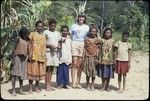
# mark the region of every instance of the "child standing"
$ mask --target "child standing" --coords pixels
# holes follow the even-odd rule
[[[54,29],[56,29],[57,21],[53,18],[52,17],[49,21],[49,30],[45,30],[44,33],[47,37],[46,50],[46,59],[47,57],[46,66],[46,75],[45,79],[46,91],[55,90],[54,87],[51,86],[51,80],[54,69],[54,68],[59,66],[59,51],[60,47],[59,42],[61,38],[61,36],[59,32]]]
[[[29,80],[29,92],[27,93],[32,94],[33,92],[32,88],[33,84],[33,81],[37,82],[35,84],[35,92],[40,93],[41,90],[37,87],[39,87],[39,81],[44,79],[45,77],[45,70],[46,54],[46,37],[47,36],[43,35],[43,31],[44,23],[42,20],[38,20],[35,24],[36,30],[35,32],[31,32],[29,35],[29,51],[28,65],[27,70],[27,77]]]
[[[98,45],[97,44],[99,43],[99,39],[97,37],[97,31],[96,27],[91,27],[89,31],[89,33],[87,37],[85,39],[85,48],[84,46],[85,50],[84,57],[83,56],[84,60],[84,66],[83,71],[84,71],[86,75],[87,89],[88,90],[95,90],[94,85],[95,77],[97,73],[96,74],[96,70],[95,67],[98,61],[97,58],[98,49]],[[91,85],[89,85],[90,77],[92,82]]]
[[[13,51],[13,60],[12,62],[13,66],[11,70],[12,80],[12,96],[16,96],[15,84],[16,82],[17,77],[19,77],[20,88],[19,93],[21,94],[25,94],[27,93],[23,92],[23,80],[26,79],[27,75],[26,76],[27,72],[27,37],[29,33],[28,29],[24,27],[23,26],[20,30],[19,35],[19,37],[17,37],[17,42],[14,50]]]
[[[129,71],[130,65],[131,48],[131,44],[128,42],[129,32],[123,32],[122,34],[122,38],[121,42],[120,40],[116,42],[115,46],[117,50],[116,53],[116,57],[115,55],[116,59],[116,66],[115,71],[118,75],[118,88],[119,86],[118,91],[120,92],[125,90],[126,77],[126,73]],[[123,88],[121,91],[121,84],[122,74],[123,76]]]
[[[100,59],[100,63],[99,67],[100,66],[97,70],[98,76],[102,78],[102,89],[100,90],[104,91],[105,91],[105,90],[109,92],[111,90],[107,87],[109,86],[110,78],[114,78],[114,74],[113,70],[114,66],[113,65],[115,61],[114,60],[114,54],[113,50],[114,44],[114,40],[112,38],[112,32],[111,28],[106,28],[103,33],[102,38],[100,42],[101,46],[100,58],[101,60]]]
[[[71,46],[71,40],[69,36],[68,37],[69,31],[69,30],[68,26],[62,26],[61,30],[60,31],[62,32],[60,44],[61,44],[61,48],[60,52],[59,56],[60,55],[59,59],[60,63],[59,61],[59,67],[57,69],[57,76],[56,80],[58,85],[58,88],[63,88],[61,87],[65,88],[69,88],[67,86],[69,83],[69,66],[70,66],[72,61]]]

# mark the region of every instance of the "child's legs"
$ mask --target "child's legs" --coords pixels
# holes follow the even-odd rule
[[[64,84],[64,79],[63,70],[64,64],[60,64],[58,68],[57,67],[57,71],[56,75],[57,73],[56,80],[58,85],[60,85]]]
[[[38,92],[40,91],[38,87],[39,87],[39,81],[36,81],[35,86],[35,91]]]
[[[29,91],[32,91],[33,80],[29,80]]]
[[[86,75],[86,81],[88,87],[89,85],[89,83],[90,77]]]
[[[91,79],[92,81],[91,86],[94,87],[95,77],[92,77]]]
[[[104,87],[105,79],[106,78],[101,78],[102,82],[102,87]]]
[[[48,66],[46,66],[46,70],[45,81],[46,88],[49,87],[50,79],[49,80],[50,76],[49,78],[50,74],[50,67]]]
[[[23,81],[20,76],[19,79],[20,91],[24,90],[23,89]]]
[[[12,93],[15,93],[15,86],[17,77],[14,75],[12,75]]]
[[[109,86],[110,78],[106,78],[106,85],[105,90],[109,91],[108,86]]]
[[[82,60],[82,57],[78,57],[77,70],[77,84],[80,84],[81,75],[82,73],[82,68],[81,64]]]
[[[123,90],[125,90],[126,80],[126,74],[123,74]]]
[[[51,88],[51,81],[54,69],[54,66],[51,66],[50,69],[49,81],[49,85]]]
[[[122,74],[118,74],[118,87],[119,91],[121,88],[121,84]]]
[[[78,57],[77,56],[73,56],[72,61],[73,59],[72,63],[71,74],[72,78],[72,82],[73,86],[75,85],[75,81],[77,80],[75,80],[77,76],[77,67]]]
[[[64,75],[63,73],[64,77],[64,85],[68,85],[69,83],[69,65],[67,65],[64,63],[63,71]]]

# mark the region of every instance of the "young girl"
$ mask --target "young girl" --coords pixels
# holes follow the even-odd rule
[[[117,48],[116,55],[116,66],[115,71],[118,75],[118,86],[119,86],[118,90],[120,93],[121,89],[121,84],[122,74],[123,76],[123,87],[122,91],[126,90],[125,89],[126,78],[126,74],[129,70],[130,66],[130,62],[131,50],[131,45],[128,41],[129,33],[127,32],[123,32],[122,34],[122,38],[121,42],[120,40],[116,42],[115,47]]]
[[[51,86],[51,80],[54,69],[54,68],[59,66],[59,51],[60,47],[59,42],[61,38],[61,36],[59,32],[57,31],[55,31],[57,23],[58,22],[54,19],[52,17],[49,21],[49,30],[45,30],[44,33],[47,37],[46,50],[46,59],[47,57],[46,66],[46,75],[45,79],[46,91],[55,90],[54,87]]]
[[[23,26],[20,30],[19,35],[19,37],[17,37],[17,42],[14,50],[13,51],[13,60],[12,62],[13,66],[11,70],[12,78],[12,96],[16,96],[15,84],[16,82],[17,77],[19,77],[20,88],[19,93],[21,94],[25,94],[27,93],[23,92],[23,80],[26,79],[27,69],[27,37],[29,33],[28,29],[24,27]]]
[[[45,79],[45,70],[46,54],[46,37],[47,36],[43,35],[43,31],[44,23],[42,20],[38,20],[35,25],[36,26],[36,30],[35,32],[31,32],[29,35],[29,58],[27,72],[27,77],[29,80],[29,94],[33,93],[32,90],[33,81],[36,81],[35,88],[35,90],[38,94],[40,91],[39,87],[38,89],[39,83],[39,81]]]
[[[85,47],[84,60],[84,66],[83,71],[84,71],[86,75],[87,89],[88,90],[95,90],[94,85],[95,77],[97,73],[96,74],[96,70],[95,67],[98,61],[97,58],[98,51],[98,47],[99,39],[97,37],[97,31],[96,27],[91,27],[89,31],[89,35],[87,36],[85,40],[85,44],[83,45],[85,45],[84,49]],[[89,85],[90,77],[92,82],[91,85]]]
[[[110,89],[108,88],[110,80],[110,78],[113,78],[114,76],[113,67],[114,69],[113,65],[115,61],[114,60],[114,51],[113,53],[114,40],[112,38],[112,30],[110,28],[106,28],[104,31],[102,38],[100,42],[101,46],[100,59],[101,59],[100,62],[100,66],[97,70],[98,76],[102,78],[102,89],[101,89],[102,91],[107,90],[105,91],[110,91]]]
[[[72,61],[71,46],[71,40],[68,35],[69,34],[69,30],[68,26],[62,26],[61,30],[60,31],[62,32],[60,44],[61,44],[61,47],[59,61],[60,61],[59,63],[59,67],[57,69],[57,75],[56,79],[57,79],[58,88],[63,88],[61,87],[65,88],[69,88],[67,86],[69,83],[69,66],[70,66]]]

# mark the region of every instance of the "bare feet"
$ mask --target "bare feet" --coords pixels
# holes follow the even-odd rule
[[[76,84],[74,82],[72,85],[72,88],[76,88]]]
[[[41,91],[37,88],[35,88],[35,92],[40,93]]]
[[[57,88],[58,89],[62,89],[63,86],[62,85],[58,85]]]
[[[89,84],[87,87],[88,92],[89,91],[91,90]]]
[[[122,93],[122,90],[120,89],[117,90],[118,93]]]
[[[68,89],[68,88],[65,84],[63,87],[64,89]]]
[[[47,88],[44,90],[49,91],[50,91],[50,88]]]
[[[26,93],[21,90],[19,90],[19,94],[23,95],[27,95],[27,93]]]
[[[51,91],[55,91],[55,89],[52,85],[50,88]]]
[[[15,92],[14,92],[10,95],[14,96],[17,96]]]
[[[95,90],[94,86],[91,86],[91,91],[95,91]]]
[[[108,92],[112,91],[108,88],[104,89]]]
[[[83,87],[79,84],[77,84],[76,88],[82,89],[81,88]]]
[[[104,90],[105,92],[105,88],[103,87],[99,90],[103,92]]]
[[[34,91],[30,90],[29,89],[28,94],[33,94],[33,92]]]

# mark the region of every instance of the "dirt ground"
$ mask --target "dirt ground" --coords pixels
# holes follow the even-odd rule
[[[105,92],[100,91],[99,89],[101,86],[101,79],[98,77],[96,77],[95,84],[96,91],[87,91],[86,88],[85,74],[83,72],[82,74],[81,81],[82,89],[74,89],[70,87],[68,88],[70,89],[57,89],[57,87],[55,91],[52,91],[48,92],[44,90],[44,81],[43,79],[40,83],[40,86],[42,90],[41,93],[38,93],[34,92],[33,94],[21,95],[17,94],[17,96],[11,96],[11,84],[10,80],[8,83],[1,84],[1,95],[2,99],[9,99],[13,100],[18,99],[23,100],[37,100],[41,99],[46,100],[87,100],[144,100],[149,98],[149,55],[148,53],[134,52],[132,56],[131,63],[132,61],[131,69],[130,69],[128,74],[127,75],[127,79],[126,88],[125,92],[121,93],[119,93],[116,91],[118,86],[117,83],[117,76],[115,73],[115,78],[110,80],[110,84],[109,88],[111,89],[111,92],[103,91]],[[28,90],[28,80],[25,80],[24,83],[24,88],[27,93]],[[52,80],[52,84],[56,87],[56,77],[54,73]],[[16,87],[17,85],[17,91],[19,88],[19,84],[17,81]],[[70,80],[71,82],[71,77]]]

